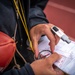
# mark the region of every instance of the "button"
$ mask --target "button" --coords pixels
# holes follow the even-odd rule
[[[58,31],[57,27],[53,27],[53,29],[57,32]]]

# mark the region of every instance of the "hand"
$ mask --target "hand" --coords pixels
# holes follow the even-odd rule
[[[61,57],[57,54],[55,53],[50,56],[50,57],[37,60],[32,63],[31,66],[35,74],[36,75],[64,75],[64,73],[60,70],[56,68],[54,70],[53,65],[53,63],[59,59]]]
[[[33,27],[32,28],[30,31],[30,35],[33,46],[33,50],[35,51],[35,56],[37,59],[39,51],[38,48],[38,42],[40,38],[42,35],[46,35],[50,41],[50,47],[52,52],[53,52],[55,45],[57,42],[57,41],[56,37],[52,34],[51,30],[50,30],[52,26],[53,26],[55,25],[51,24],[47,23],[49,24],[39,24]]]
[[[68,37],[73,41],[75,41],[75,39],[72,37]]]

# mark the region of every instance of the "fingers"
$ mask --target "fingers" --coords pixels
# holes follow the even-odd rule
[[[52,53],[53,53],[56,42],[55,36],[53,34],[50,30],[49,26],[46,30],[45,28],[45,33],[48,38],[50,41],[50,46]],[[50,25],[50,27],[51,27],[51,26]]]
[[[52,24],[47,25],[49,26],[49,30],[45,33],[48,33],[46,34],[50,41],[50,46],[52,53],[54,52],[54,48],[57,43],[58,43],[60,38],[56,35],[54,35],[50,29],[51,29],[51,27],[55,26]]]
[[[50,43],[50,47],[52,54],[54,52],[55,42],[51,40]]]
[[[56,41],[55,39],[56,43],[56,45],[59,41],[60,39],[56,34],[55,37]]]
[[[38,48],[38,43],[35,39],[32,43],[33,45],[33,49],[35,52],[35,58],[38,58],[39,51]]]
[[[53,65],[55,61],[58,61],[56,60],[60,59],[60,55],[56,54],[58,53],[53,53],[52,56],[51,54],[49,58],[48,56],[48,60],[50,63],[50,65]]]
[[[75,39],[72,37],[69,38],[73,41],[75,41]]]

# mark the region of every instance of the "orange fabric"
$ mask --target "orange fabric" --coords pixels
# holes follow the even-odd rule
[[[0,32],[0,71],[3,70],[8,66],[12,59],[14,55],[16,49],[16,45],[14,40],[6,34],[2,32]]]

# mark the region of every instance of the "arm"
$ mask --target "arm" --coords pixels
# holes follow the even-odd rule
[[[34,73],[32,69],[29,64],[25,64],[25,66],[20,69],[12,69],[3,73],[2,75],[34,75]]]
[[[57,53],[55,53],[51,55],[48,58],[40,59],[33,62],[33,63],[31,63],[30,65],[29,64],[27,64],[23,67],[21,69],[12,69],[4,73],[4,74],[2,74],[2,75],[64,75],[64,73],[62,71],[56,68],[56,69],[53,67],[53,63],[56,61],[61,57]],[[0,75],[1,75],[1,74]]]
[[[39,51],[38,48],[38,42],[40,38],[42,35],[46,35],[50,41],[50,46],[52,53],[54,50],[54,49],[56,42],[56,38],[55,37],[50,30],[51,30],[51,27],[55,25],[51,24],[50,24],[46,18],[46,17],[43,11],[46,6],[46,5],[48,1],[49,0],[33,0],[35,1],[31,0],[31,3],[29,15],[29,23],[30,35],[33,46],[33,50],[35,51],[35,56],[37,59]],[[34,36],[34,37],[33,38],[33,36]]]
[[[48,1],[49,0],[31,0],[30,10],[29,14],[29,18],[30,24],[29,22],[30,27],[29,28],[33,27],[34,25],[41,24],[48,23],[48,20],[47,20],[45,15],[43,11]]]

